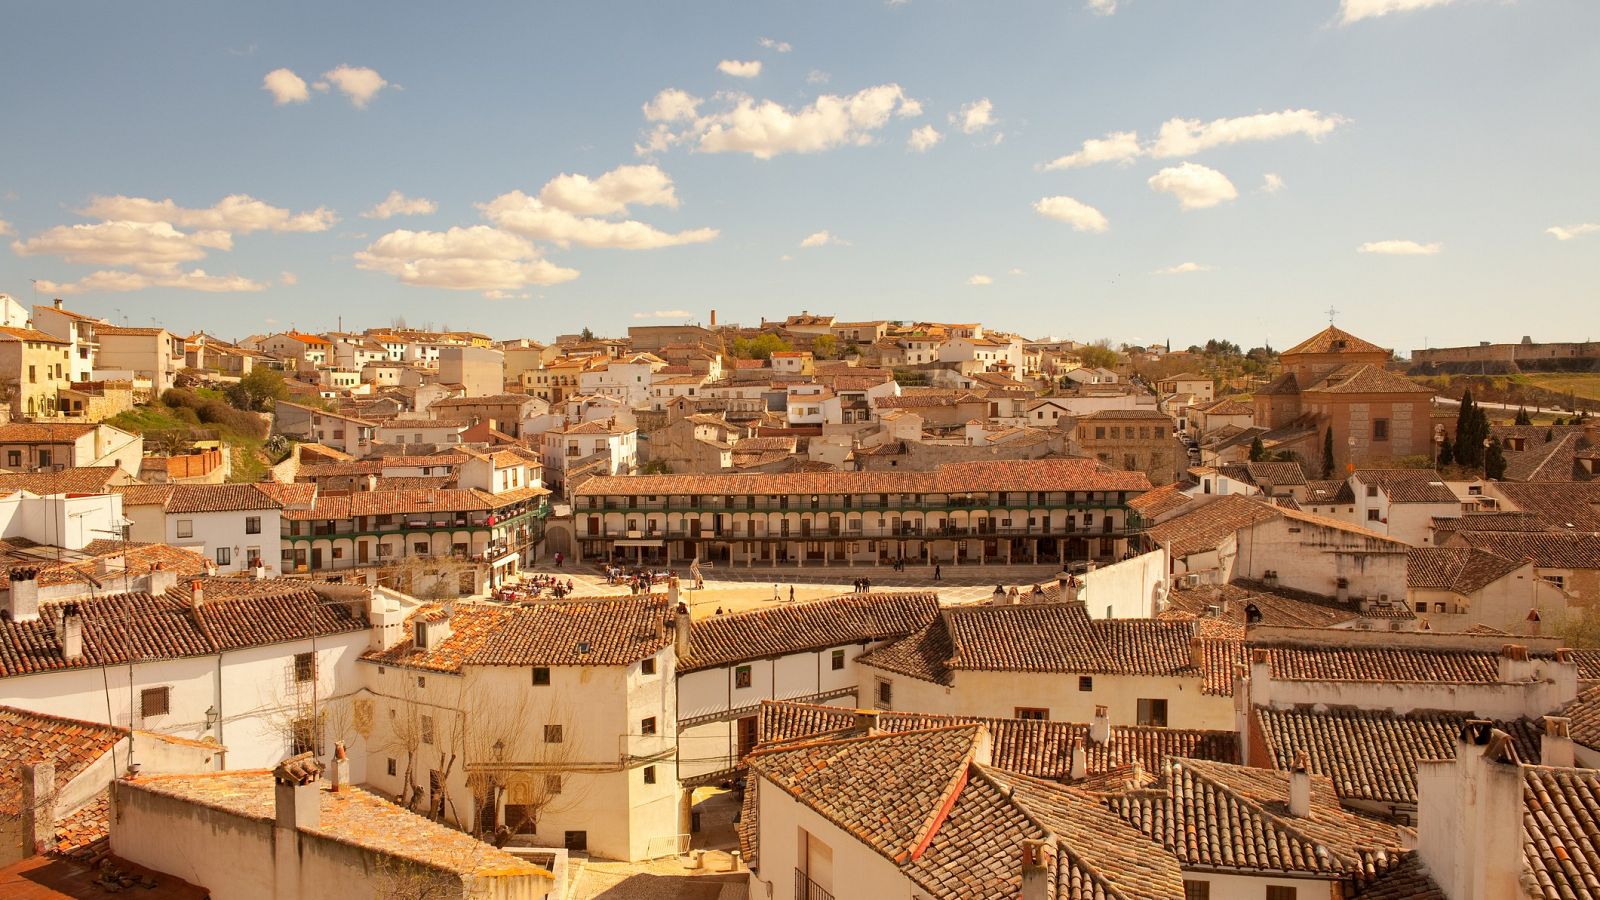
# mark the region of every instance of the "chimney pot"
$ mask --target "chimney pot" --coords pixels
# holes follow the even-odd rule
[[[1190,667],[1197,670],[1203,670],[1205,667],[1205,643],[1200,637],[1196,636],[1191,638],[1190,645]]]
[[[81,614],[76,603],[69,603],[63,607],[61,624],[60,643],[63,659],[69,662],[76,662],[83,658],[83,624]]]
[[[37,567],[26,566],[9,569],[11,583],[6,611],[13,622],[34,621],[38,619],[39,586],[37,579],[39,572]]]
[[[1565,767],[1572,767],[1576,764],[1574,743],[1570,735],[1571,718],[1556,716],[1544,716],[1545,729],[1541,737],[1541,764],[1546,766]]]
[[[274,796],[276,826],[287,829],[316,828],[320,827],[320,779],[323,768],[310,751],[282,760],[273,771],[275,792]]]
[[[1099,744],[1108,744],[1111,737],[1111,731],[1107,706],[1097,704],[1089,732],[1089,738],[1092,743]]]
[[[191,606],[198,610],[204,603],[204,591],[203,582],[199,579],[193,579],[190,584],[191,590]]]
[[[1087,774],[1086,752],[1081,739],[1074,739],[1071,752],[1070,772],[1069,777],[1071,781],[1079,781],[1085,778]]]
[[[55,767],[52,762],[43,761],[31,764],[24,763],[20,767],[21,783],[21,850],[25,857],[54,852],[56,843],[56,811]]]
[[[1021,900],[1046,900],[1050,893],[1049,889],[1054,878],[1054,845],[1050,840],[1034,839],[1022,840],[1020,853],[1021,871],[1021,885],[1020,896]]]
[[[1289,776],[1289,813],[1296,817],[1308,817],[1311,811],[1311,789],[1308,759],[1304,751],[1297,751]]]
[[[880,730],[880,715],[878,710],[872,709],[857,709],[855,713],[855,729],[867,734],[871,734]]]
[[[674,628],[675,646],[675,656],[680,663],[690,657],[692,646],[691,642],[692,618],[686,603],[680,602],[676,604]]]

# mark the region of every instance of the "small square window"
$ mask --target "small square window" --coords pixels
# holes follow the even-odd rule
[[[1164,699],[1138,699],[1137,704],[1137,724],[1143,726],[1167,727],[1168,719],[1168,701]]]
[[[231,548],[227,547],[217,547],[215,554],[218,566],[225,566],[231,564]]]
[[[752,686],[752,667],[748,665],[742,665],[735,668],[735,688],[748,688]]]
[[[656,784],[656,767],[652,765],[644,767],[643,772],[643,779],[645,784]]]
[[[549,667],[534,667],[532,670],[532,684],[536,686],[548,686],[551,682],[551,675]]]
[[[544,742],[550,744],[558,744],[563,743],[563,726],[560,724],[546,724],[544,727]]]
[[[261,533],[261,518],[256,516],[246,517],[245,524],[245,533],[250,534],[257,534]]]
[[[842,649],[834,649],[831,654],[831,670],[836,671],[844,669],[845,665],[845,651]]]
[[[1297,887],[1289,886],[1268,886],[1266,889],[1266,896],[1265,900],[1297,900]]]
[[[650,657],[641,661],[641,675],[652,675],[656,674],[656,661],[654,657]]]
[[[1424,601],[1415,603],[1415,611],[1419,613],[1427,613],[1428,604]]]
[[[141,716],[145,718],[168,714],[170,710],[170,687],[160,687],[143,689],[141,693]]]
[[[562,793],[563,783],[561,775],[547,774],[544,780],[547,794],[554,796]]]
[[[387,775],[392,777],[397,775],[397,761],[393,758],[387,758],[387,765],[386,767]]]
[[[313,653],[309,652],[296,654],[294,661],[294,674],[296,683],[305,683],[313,680],[315,676],[315,658]]]
[[[1437,613],[1446,613],[1446,604],[1443,602],[1435,602],[1434,607],[1434,611]]]
[[[1089,692],[1093,690],[1093,676],[1079,676],[1078,681],[1078,690],[1081,692]]]
[[[1380,511],[1377,509],[1369,509],[1367,512],[1367,521],[1380,521]]]
[[[426,688],[426,681],[425,676],[417,676],[417,684],[419,688]]]
[[[657,720],[655,716],[644,718],[641,722],[641,735],[655,735],[657,732]]]
[[[193,520],[181,519],[176,521],[176,534],[178,538],[193,538]]]
[[[1018,719],[1040,721],[1045,721],[1049,719],[1048,709],[1040,708],[1030,708],[1016,707],[1014,717]]]
[[[1184,892],[1184,900],[1210,900],[1211,896],[1210,889],[1210,883],[1206,881],[1190,880],[1184,880],[1183,884]]]
[[[892,704],[892,682],[888,680],[879,678],[876,683],[876,704],[881,708],[889,708]]]

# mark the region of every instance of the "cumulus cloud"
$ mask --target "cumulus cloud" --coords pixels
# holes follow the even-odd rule
[[[1139,157],[1143,152],[1139,145],[1137,132],[1112,132],[1105,137],[1085,140],[1078,151],[1058,158],[1045,165],[1046,171],[1087,166],[1103,162],[1114,162],[1127,163]]]
[[[15,234],[15,230],[11,223],[3,219],[0,219],[0,236],[11,235]]]
[[[387,219],[397,216],[425,215],[435,213],[438,205],[433,201],[423,198],[408,198],[400,191],[394,190],[382,201],[361,215],[370,219]]]
[[[792,46],[787,42],[781,41],[768,37],[760,37],[757,42],[762,48],[773,50],[779,53],[787,53],[792,50]]]
[[[820,70],[813,69],[806,74],[806,83],[819,85],[828,83],[832,76],[827,72]]]
[[[908,138],[907,145],[910,150],[920,153],[925,152],[935,146],[943,139],[943,135],[932,125],[926,125],[913,130]]]
[[[1318,140],[1349,121],[1342,116],[1305,109],[1293,109],[1282,111],[1216,119],[1206,122],[1196,119],[1172,118],[1162,124],[1153,140],[1141,143],[1136,131],[1112,131],[1102,138],[1085,140],[1078,151],[1058,158],[1045,165],[1045,169],[1060,169],[1086,166],[1104,162],[1124,163],[1141,157],[1166,158],[1191,155],[1215,147],[1239,143],[1274,140],[1299,135]]]
[[[682,319],[691,317],[692,313],[688,311],[679,309],[680,310],[659,310],[651,312],[638,312],[633,314],[633,319]]]
[[[1087,9],[1097,15],[1109,16],[1115,13],[1117,9],[1119,0],[1087,0],[1086,7]]]
[[[962,106],[958,112],[951,114],[950,121],[968,135],[980,133],[997,123],[993,113],[993,104],[987,97]]]
[[[1357,247],[1357,252],[1364,253],[1387,255],[1433,255],[1439,253],[1442,249],[1442,243],[1434,242],[1425,244],[1410,240],[1400,240],[1396,239],[1364,243]]]
[[[830,245],[844,245],[848,243],[825,229],[813,233],[804,238],[800,243],[800,248],[812,248]]]
[[[287,209],[276,207],[245,194],[233,194],[206,208],[182,208],[173,199],[154,200],[146,198],[122,196],[94,196],[86,207],[79,211],[84,216],[103,219],[109,222],[166,223],[182,227],[225,231],[240,234],[262,231],[311,233],[326,231],[338,222],[337,215],[323,207],[296,214]]]
[[[1265,173],[1263,180],[1263,184],[1260,190],[1266,193],[1276,193],[1282,191],[1286,186],[1282,177],[1275,173]]]
[[[1107,231],[1109,227],[1108,219],[1097,209],[1068,196],[1054,196],[1041,199],[1034,204],[1034,209],[1042,216],[1071,225],[1077,231],[1098,233]]]
[[[57,256],[69,262],[99,265],[162,268],[203,258],[210,249],[229,250],[232,246],[231,234],[223,231],[182,232],[166,222],[111,221],[87,224],[55,226],[30,239],[14,241],[11,248],[20,256]]]
[[[641,152],[660,151],[681,143],[705,153],[747,153],[762,160],[786,153],[814,153],[849,145],[868,145],[891,118],[921,114],[921,104],[907,96],[897,83],[866,88],[848,96],[823,94],[810,104],[793,109],[771,100],[760,100],[738,93],[718,95],[725,105],[720,110],[699,114],[699,101],[677,90],[665,91],[645,107],[646,119],[659,123],[638,148]],[[676,130],[665,123],[682,123]]]
[[[594,179],[580,174],[561,174],[549,182],[540,190],[539,199],[546,205],[574,213],[590,215],[606,215],[624,212],[629,205],[658,205],[676,209],[678,202],[671,178],[656,165],[623,165]]]
[[[518,191],[511,191],[479,206],[487,219],[506,231],[532,239],[548,241],[564,247],[571,245],[625,249],[651,249],[712,241],[719,235],[718,228],[702,228],[673,233],[665,232],[635,220],[620,221],[580,216]]]
[[[1600,223],[1583,223],[1566,226],[1552,226],[1545,231],[1560,241],[1566,241],[1591,233],[1600,232]],[[0,228],[0,234],[5,233],[3,228]]]
[[[531,285],[555,285],[579,276],[578,270],[560,267],[542,258],[531,241],[499,229],[482,226],[453,227],[445,232],[398,230],[385,234],[354,256],[359,269],[391,275],[407,285],[476,291],[498,297]]]
[[[1342,0],[1340,8],[1341,24],[1347,25],[1364,19],[1380,17],[1394,13],[1408,12],[1448,5],[1456,0]]]
[[[990,276],[982,274],[975,274],[968,279],[966,283],[970,286],[987,286],[992,284],[993,280]]]
[[[1190,261],[1158,269],[1152,273],[1158,275],[1172,275],[1205,272],[1213,271],[1215,267]]]
[[[1178,199],[1181,207],[1186,210],[1209,208],[1222,202],[1235,199],[1238,195],[1237,189],[1224,174],[1208,167],[1190,162],[1186,162],[1178,166],[1165,168],[1147,180],[1148,185],[1157,192],[1170,194]]]
[[[298,276],[294,273],[290,271],[284,271],[280,273],[280,283],[285,286],[294,286],[298,284]]]
[[[343,64],[323,74],[323,79],[348,97],[354,107],[364,109],[377,94],[389,84],[376,70],[365,67],[353,67]]]
[[[724,74],[734,77],[747,79],[758,77],[762,69],[762,62],[758,60],[745,61],[729,60],[723,60],[717,65],[717,69]]]
[[[279,68],[270,72],[264,77],[262,88],[273,95],[275,105],[307,102],[309,95],[306,81],[288,68]]]
[[[107,270],[95,272],[70,282],[39,281],[37,287],[52,294],[67,295],[90,293],[130,292],[153,287],[175,288],[213,293],[256,292],[266,289],[265,284],[237,275],[213,276],[198,268],[187,271],[172,270],[166,271],[138,272]]]

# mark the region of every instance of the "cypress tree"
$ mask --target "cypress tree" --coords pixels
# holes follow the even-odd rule
[[[1450,438],[1447,434],[1441,442],[1437,461],[1437,465],[1442,468],[1453,464],[1455,460],[1452,443]]]
[[[1333,437],[1331,427],[1326,430],[1323,444],[1321,465],[1322,473],[1322,478],[1327,479],[1332,477],[1335,469]]]
[[[1518,426],[1530,426],[1533,424],[1529,415],[1526,411],[1525,406],[1520,406],[1513,423]]]
[[[1553,428],[1548,429],[1544,439],[1546,443],[1552,442],[1554,437]]]
[[[1498,480],[1503,479],[1506,468],[1506,461],[1502,451],[1501,445],[1498,439],[1493,439],[1486,449],[1484,456],[1484,468],[1485,478],[1491,480]]]
[[[1263,442],[1258,434],[1252,441],[1249,451],[1249,461],[1254,462],[1262,461],[1265,454]]]

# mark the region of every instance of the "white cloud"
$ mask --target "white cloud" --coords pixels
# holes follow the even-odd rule
[[[1600,223],[1583,223],[1567,226],[1552,226],[1545,231],[1560,241],[1565,241],[1591,233],[1600,232]],[[6,233],[1,228],[0,233]]]
[[[757,42],[762,48],[773,50],[779,53],[787,53],[792,50],[792,46],[787,42],[781,41],[768,37],[760,37]]]
[[[812,248],[830,245],[845,245],[849,243],[826,230],[822,230],[809,235],[800,242],[800,248]]]
[[[635,319],[682,319],[691,317],[692,313],[688,311],[679,309],[681,310],[659,310],[651,312],[642,312],[634,313],[632,317]]]
[[[294,286],[298,284],[298,276],[294,273],[290,271],[284,271],[280,273],[280,283],[285,286]]]
[[[641,152],[661,151],[683,142],[704,153],[747,153],[763,160],[785,153],[814,153],[849,145],[869,145],[892,116],[912,116],[921,112],[920,104],[907,96],[897,83],[867,88],[847,96],[822,95],[809,105],[792,109],[771,100],[758,100],[741,93],[719,94],[726,105],[720,111],[698,114],[699,101],[677,90],[665,91],[645,107],[646,119],[657,122],[684,122],[678,131],[659,125],[638,148]]]
[[[793,256],[789,254],[784,254],[779,257],[779,262],[789,262],[793,260]]]
[[[376,94],[390,84],[372,68],[342,65],[324,74],[324,79],[350,98],[354,107],[364,109]]]
[[[966,283],[970,286],[987,286],[992,284],[993,280],[990,276],[981,274],[975,274],[968,279]]]
[[[382,201],[366,212],[362,213],[363,217],[371,219],[388,219],[395,216],[426,215],[436,212],[437,204],[433,201],[423,198],[409,198],[399,191],[395,189]]]
[[[3,219],[0,219],[0,236],[15,234],[15,230],[11,223]]]
[[[245,194],[235,194],[225,197],[210,208],[184,208],[171,199],[156,200],[124,196],[95,196],[85,208],[79,211],[82,215],[114,222],[128,222],[152,224],[167,223],[181,227],[218,230],[241,234],[264,230],[278,232],[323,232],[339,221],[333,211],[320,207],[311,211],[295,214],[286,209],[272,206]]]
[[[983,131],[995,124],[996,120],[993,115],[993,104],[987,97],[961,106],[958,113],[951,114],[950,122],[956,125],[966,134],[975,134]]]
[[[824,71],[814,69],[808,72],[805,79],[807,83],[819,85],[828,83],[831,79],[831,75]]]
[[[1146,182],[1155,191],[1172,195],[1179,200],[1181,208],[1187,210],[1209,208],[1222,202],[1235,199],[1238,195],[1237,189],[1224,174],[1208,167],[1190,162],[1184,162],[1180,166],[1164,168]]]
[[[263,89],[273,94],[275,105],[307,102],[309,95],[306,82],[289,68],[279,68],[268,73],[263,80]]]
[[[1285,189],[1286,185],[1282,177],[1275,173],[1265,173],[1263,180],[1263,184],[1260,190],[1266,193],[1276,193]]]
[[[1059,158],[1047,164],[1046,169],[1073,168],[1103,162],[1127,162],[1140,157],[1165,158],[1190,155],[1215,147],[1239,143],[1274,140],[1299,135],[1318,140],[1349,121],[1342,116],[1305,109],[1292,109],[1284,111],[1218,119],[1207,122],[1196,119],[1172,118],[1160,125],[1156,139],[1140,144],[1137,132],[1129,131],[1112,132],[1101,138],[1084,141],[1079,151]]]
[[[1008,274],[1012,276],[1022,276],[1026,274],[1024,270],[1018,267],[1014,267],[1009,270]]]
[[[551,206],[520,191],[512,191],[479,206],[486,218],[502,229],[530,239],[549,241],[563,247],[573,244],[585,246],[627,249],[650,249],[711,241],[720,234],[716,228],[701,228],[675,233],[668,233],[634,220],[615,221],[599,218],[584,218],[566,210]]]
[[[149,269],[164,268],[204,258],[210,249],[232,249],[231,235],[224,231],[182,232],[165,222],[115,221],[53,227],[30,239],[14,241],[11,246],[18,255],[27,256],[47,255],[60,257],[69,262],[99,265],[144,267]]]
[[[1105,232],[1110,227],[1107,218],[1098,210],[1073,198],[1065,196],[1054,196],[1041,199],[1034,204],[1035,211],[1044,217],[1069,224],[1077,231],[1096,232]]]
[[[67,295],[90,293],[131,292],[153,287],[161,287],[192,290],[211,293],[240,292],[257,292],[267,288],[265,284],[238,275],[214,276],[199,268],[185,272],[174,269],[162,272],[97,271],[71,282],[38,281],[38,288],[52,294]]]
[[[1380,17],[1394,13],[1413,11],[1452,4],[1455,0],[1342,0],[1340,8],[1341,16],[1341,24],[1350,24],[1363,19]]]
[[[1112,132],[1103,138],[1084,140],[1080,151],[1060,157],[1045,165],[1046,171],[1087,166],[1103,162],[1130,162],[1141,155],[1142,151],[1139,145],[1137,132]]]
[[[659,205],[676,209],[678,202],[671,178],[655,165],[623,165],[594,179],[580,174],[562,174],[545,184],[538,197],[546,205],[578,214],[605,215],[623,212],[632,204]]]
[[[935,146],[943,139],[943,135],[932,125],[926,125],[913,130],[908,138],[907,145],[909,149],[915,152],[925,152]]]
[[[1425,244],[1410,240],[1386,240],[1364,243],[1357,247],[1357,252],[1387,255],[1433,255],[1439,253],[1442,249],[1442,243],[1434,242]]]
[[[1161,275],[1169,275],[1195,273],[1213,271],[1216,267],[1209,265],[1201,264],[1190,261],[1155,270],[1152,274]]]
[[[355,255],[357,268],[391,275],[407,285],[477,291],[499,298],[529,285],[555,285],[578,277],[579,271],[557,266],[542,258],[532,242],[505,231],[483,225],[452,228],[445,232],[397,230],[384,235]]]
[[[722,60],[717,66],[718,71],[730,76],[745,79],[754,78],[760,75],[762,68],[762,62],[758,60],[745,61],[729,60]]]
[[[663,90],[643,106],[643,112],[647,120],[653,122],[674,122],[694,119],[698,114],[698,106],[704,101],[679,89],[670,88]]]
[[[1110,16],[1116,12],[1119,0],[1087,0],[1086,4],[1086,8],[1095,14],[1105,16]]]

